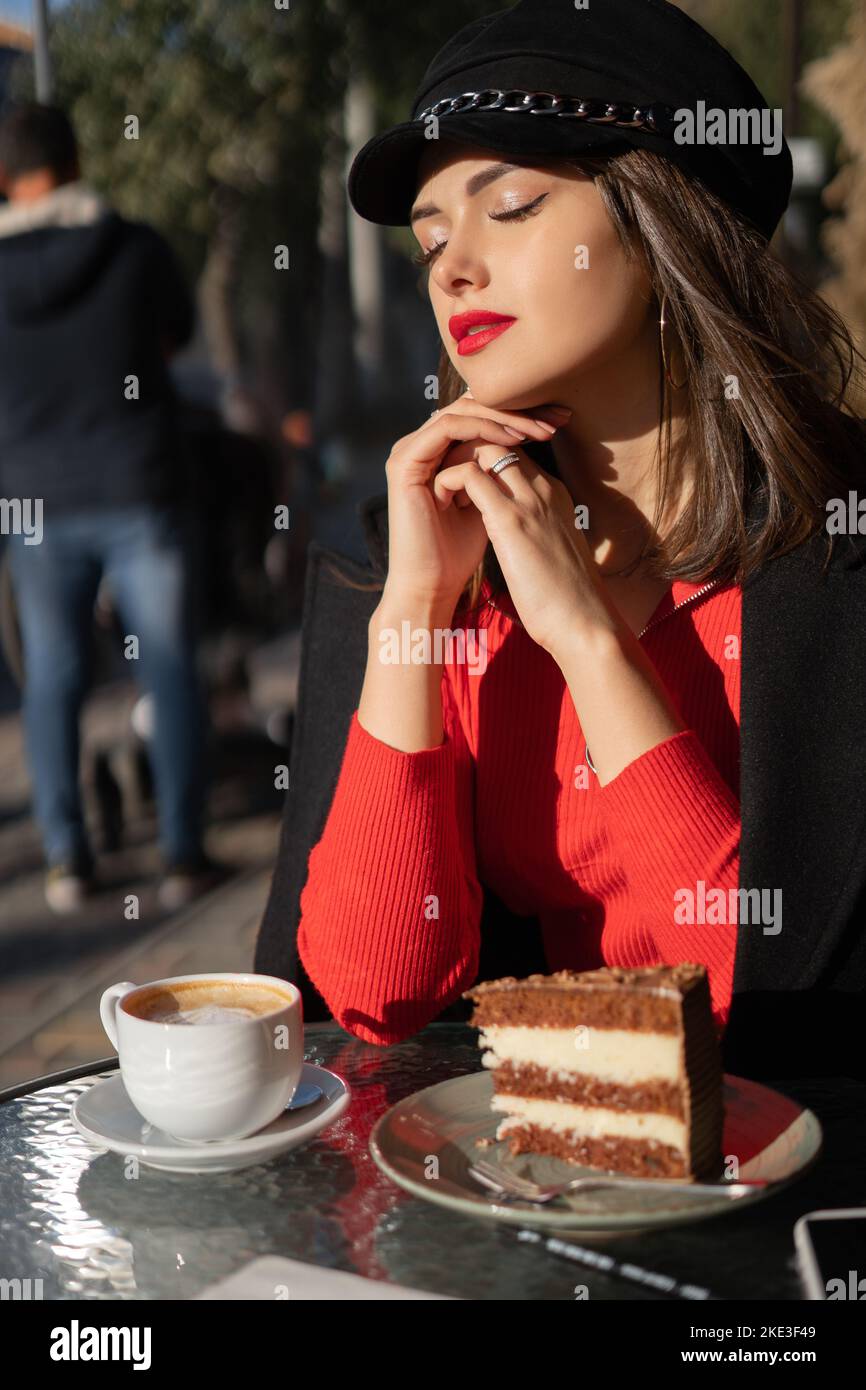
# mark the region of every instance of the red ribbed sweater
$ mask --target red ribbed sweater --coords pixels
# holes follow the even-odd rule
[[[701,962],[707,966],[716,1028],[721,1037],[729,1013],[737,929],[735,911],[684,913],[675,892],[688,890],[737,889],[739,869],[739,748],[741,593],[738,585],[719,586],[693,598],[705,586],[674,580],[640,638],[687,727],[636,758],[603,788],[586,768],[583,736],[564,676],[555,662],[521,627],[509,595],[483,588],[481,607],[453,625],[486,630],[486,670],[448,658],[442,679],[444,742],[409,754],[367,733],[353,712],[335,793],[322,836],[309,855],[307,879],[300,898],[299,953],[309,976],[342,1026],[366,1042],[389,1045],[413,1035],[475,982],[484,882],[514,913],[538,916],[549,970]]]

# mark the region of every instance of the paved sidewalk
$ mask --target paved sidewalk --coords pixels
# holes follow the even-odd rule
[[[44,867],[37,828],[30,814],[30,793],[19,715],[0,716],[0,1088],[111,1052],[98,1020],[98,996],[106,985],[123,978],[147,980],[168,973],[251,968],[255,938],[276,857],[284,792],[274,788],[274,767],[287,761],[289,752],[264,734],[272,713],[294,708],[300,643],[297,631],[255,653],[250,663],[254,723],[221,736],[213,770],[206,838],[209,852],[230,871],[224,884],[179,914],[165,914],[156,901],[159,866],[155,810],[149,802],[125,826],[122,847],[98,856],[99,889],[81,914],[59,918],[46,906],[43,889]],[[128,725],[128,711],[138,694],[131,682],[98,687],[89,697],[82,720],[83,742],[112,743]],[[89,802],[87,823],[99,845]]]
[[[49,1002],[43,1016],[14,1014],[11,1021],[26,1025],[26,1035],[0,1056],[0,1089],[58,1070],[112,1055],[114,1050],[102,1028],[99,1015],[99,1001],[103,990],[113,983],[128,980],[138,983],[171,975],[242,970],[251,970],[255,941],[270,882],[271,867],[252,868],[130,944],[106,951],[89,969],[73,972],[61,1004],[64,991],[49,987],[44,994]],[[3,990],[15,1005],[15,990]],[[5,1025],[8,999],[1,1002]]]
[[[169,974],[251,969],[257,931],[276,858],[284,793],[274,788],[274,764],[288,761],[288,750],[266,737],[279,738],[287,712],[295,709],[301,634],[296,630],[255,650],[249,659],[252,724],[221,743],[209,803],[207,850],[232,870],[225,884],[180,914],[166,915],[156,901],[158,857],[153,806],[136,807],[124,830],[122,848],[99,856],[100,891],[77,917],[56,917],[44,903],[42,847],[30,811],[30,789],[14,686],[2,693],[0,712],[0,1088],[112,1054],[98,1018],[99,995],[107,985],[127,978],[137,982]],[[350,448],[351,470],[336,501],[315,515],[311,532],[319,542],[366,562],[368,557],[356,515],[359,501],[386,488],[384,469],[387,445]],[[108,746],[123,738],[138,691],[130,681],[99,686],[88,698],[82,717],[82,747]],[[88,825],[97,840],[92,795],[86,803]],[[137,899],[138,916],[129,916],[130,895]]]

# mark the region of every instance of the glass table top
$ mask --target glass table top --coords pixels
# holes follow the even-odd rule
[[[612,1299],[656,1298],[665,1296],[553,1255],[521,1238],[518,1229],[444,1210],[401,1190],[379,1170],[368,1151],[368,1136],[376,1120],[396,1101],[435,1083],[481,1069],[476,1031],[463,1023],[434,1023],[404,1043],[384,1048],[361,1042],[334,1023],[313,1023],[305,1028],[305,1059],[344,1075],[353,1092],[348,1111],[307,1145],[240,1172],[203,1176],[166,1173],[125,1163],[122,1156],[93,1146],[78,1133],[70,1118],[70,1105],[82,1090],[117,1072],[108,1068],[46,1085],[45,1079],[0,1104],[0,1277],[39,1280],[43,1299],[82,1300],[188,1299],[260,1255],[281,1255],[437,1293],[476,1299]],[[578,1239],[574,1243],[713,1290],[719,1298],[802,1298],[794,1257],[792,1228],[799,1214],[822,1206],[866,1203],[866,1085],[846,1078],[777,1084],[819,1115],[825,1130],[825,1154],[814,1170],[790,1188],[748,1210],[675,1230]]]

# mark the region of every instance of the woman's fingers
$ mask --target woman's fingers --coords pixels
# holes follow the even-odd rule
[[[484,406],[467,392],[447,408],[468,408],[477,413],[490,411],[495,418],[502,418],[504,422],[524,427],[530,421],[547,427],[548,434],[566,424],[574,412],[571,408],[552,403],[534,406],[513,411]]]
[[[480,476],[486,486],[482,495],[489,501],[494,495],[508,502],[532,488],[531,481],[524,469],[524,465],[533,470],[535,466],[518,450],[512,451],[518,454],[519,463],[510,464],[498,474],[491,474],[492,467],[502,455],[497,451],[484,448],[483,457],[452,465],[439,471],[433,480],[433,492],[440,508],[445,509],[453,498],[458,506],[464,506],[474,502],[477,506],[478,490],[472,486]],[[463,502],[463,494],[468,498],[468,502]],[[495,494],[490,493],[489,488],[495,489]]]
[[[391,464],[398,467],[409,462],[428,466],[439,462],[446,451],[454,443],[478,438],[497,444],[513,447],[516,441],[515,434],[496,421],[485,417],[476,417],[443,412],[431,420],[424,429],[407,438],[392,454],[386,465],[386,472]]]
[[[439,507],[444,510],[453,500],[459,505],[464,505],[461,495],[466,496],[471,503],[465,488],[465,480],[469,469],[477,470],[477,463],[472,460],[463,463],[451,465],[438,472],[433,480],[433,493]]]
[[[464,413],[496,420],[501,424],[511,427],[521,436],[529,435],[542,441],[549,440],[559,427],[563,424],[566,417],[561,416],[557,419],[555,407],[539,407],[527,412],[502,411],[481,405],[471,397],[463,395],[449,405],[435,412],[419,428],[420,432],[429,429],[430,425],[447,412]]]
[[[453,495],[459,490],[463,490],[481,514],[486,529],[491,538],[502,533],[514,518],[515,494],[508,492],[500,484],[498,475],[493,475],[475,460],[457,465],[437,476],[436,483],[446,472],[460,475],[448,479],[445,496]],[[512,465],[507,471],[513,475],[518,472],[519,465]]]

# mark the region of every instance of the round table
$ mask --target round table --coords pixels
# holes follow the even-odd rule
[[[354,1093],[348,1111],[308,1145],[263,1164],[233,1173],[206,1176],[168,1174],[141,1165],[135,1178],[127,1177],[122,1156],[92,1146],[78,1134],[70,1119],[70,1105],[81,1091],[113,1072],[115,1057],[0,1093],[0,1272],[40,1281],[43,1299],[145,1300],[188,1299],[262,1254],[279,1255],[464,1299],[574,1299],[581,1285],[596,1299],[659,1299],[667,1296],[560,1258],[520,1239],[517,1229],[456,1214],[407,1194],[379,1171],[368,1150],[369,1131],[381,1114],[401,1098],[434,1083],[481,1069],[476,1031],[463,1023],[433,1023],[405,1043],[383,1048],[364,1043],[330,1021],[305,1026],[305,1059],[343,1074]],[[815,1208],[866,1205],[866,1083],[847,1078],[770,1082],[816,1112],[824,1128],[825,1149],[816,1166],[798,1182],[750,1209],[669,1231],[573,1240],[710,1291],[722,1299],[802,1299],[791,1234],[797,1217]]]

